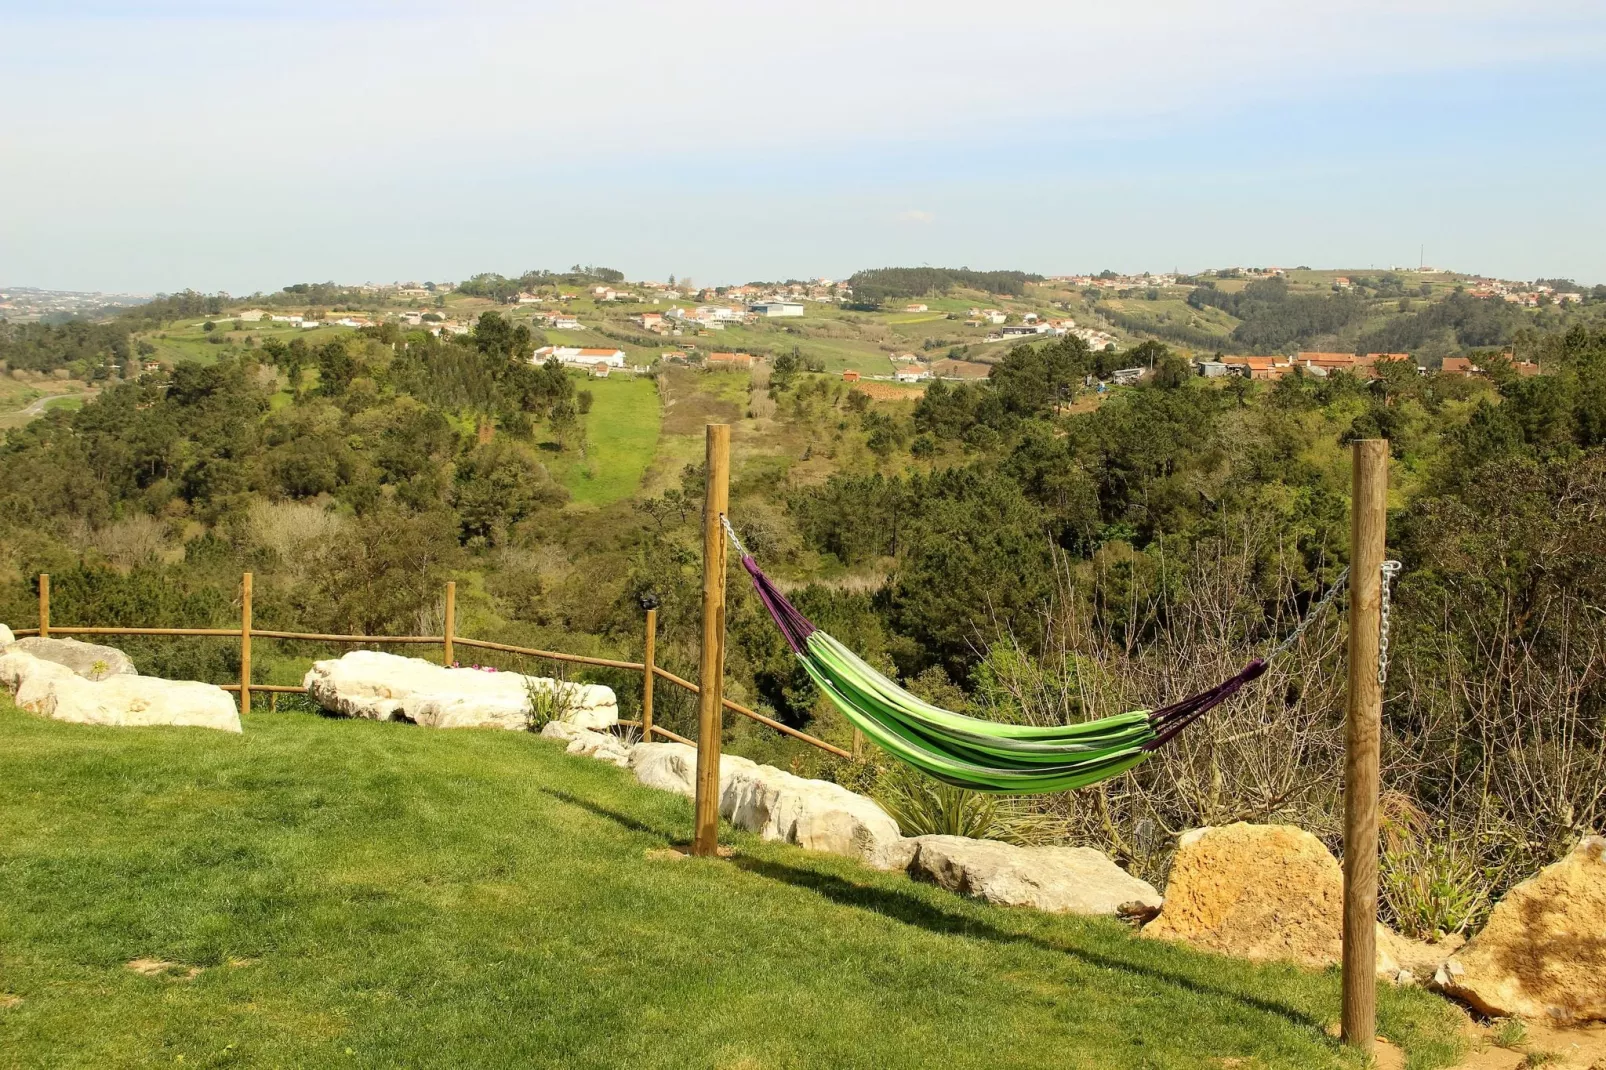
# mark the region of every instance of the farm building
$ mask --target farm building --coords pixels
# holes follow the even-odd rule
[[[804,315],[804,306],[801,302],[781,301],[771,301],[755,303],[749,306],[749,310],[756,315],[769,318],[790,317],[799,317]]]

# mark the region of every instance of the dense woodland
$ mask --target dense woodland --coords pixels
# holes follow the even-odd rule
[[[1598,517],[1606,495],[1606,331],[1507,325],[1500,302],[1465,308],[1453,298],[1396,321],[1398,333],[1450,331],[1468,345],[1497,345],[1518,331],[1549,374],[1519,379],[1495,352],[1483,353],[1484,380],[1388,369],[1383,377],[1206,382],[1160,342],[1099,354],[1072,338],[1013,349],[984,384],[934,383],[918,402],[882,402],[791,362],[754,380],[753,449],[736,461],[731,510],[744,539],[816,622],[932,700],[979,715],[1034,722],[1154,706],[1224,677],[1286,633],[1346,565],[1348,440],[1386,435],[1396,460],[1389,546],[1406,566],[1395,592],[1387,716],[1387,900],[1395,921],[1412,932],[1466,928],[1501,889],[1603,822],[1606,793],[1606,553]],[[389,635],[438,632],[441,584],[458,579],[465,634],[639,657],[642,598],[661,604],[661,658],[687,674],[696,658],[702,475],[694,465],[657,492],[599,511],[576,511],[548,470],[551,458],[584,448],[585,382],[528,359],[538,339],[493,311],[462,339],[372,327],[317,344],[270,342],[249,353],[141,377],[126,362],[130,321],[4,328],[4,360],[41,371],[112,352],[126,371],[79,411],[54,411],[6,435],[0,467],[0,545],[7,557],[0,620],[28,621],[38,572],[52,573],[60,623],[225,626],[236,619],[239,573],[254,571],[261,626]],[[1295,821],[1335,840],[1340,786],[1341,619],[1328,615],[1254,693],[1190,730],[1179,747],[1104,787],[1048,800],[933,806],[995,836],[1097,842],[1149,877],[1164,870],[1174,832],[1238,819]],[[852,733],[818,696],[733,570],[729,662],[734,693],[787,721],[846,745]],[[917,816],[932,790],[876,756],[837,762],[740,722],[728,726],[731,747],[874,792]],[[1293,297],[1258,282],[1231,298],[1234,312],[1269,345],[1347,310],[1349,297]],[[145,671],[225,681],[238,667],[229,643],[130,642]],[[1139,363],[1153,377],[1091,405],[1085,377]],[[258,675],[289,683],[318,651],[287,646],[259,656]],[[691,704],[666,695],[659,714],[671,728],[691,729]],[[640,691],[630,674],[599,672],[629,707]],[[1198,301],[1228,300],[1201,286]]]
[[[961,287],[998,295],[1022,295],[1028,282],[1040,281],[1042,276],[1013,270],[977,271],[966,268],[923,268],[889,268],[862,270],[851,276],[848,281],[857,303],[872,308],[890,300],[946,293]]]

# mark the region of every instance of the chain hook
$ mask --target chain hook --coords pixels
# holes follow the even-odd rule
[[[722,513],[720,516],[721,523],[728,537],[738,551],[740,556],[745,557],[750,556],[749,554],[726,515]]]
[[[1388,560],[1381,563],[1380,601],[1380,614],[1381,618],[1378,661],[1378,682],[1380,687],[1385,685],[1388,678],[1391,617],[1391,583],[1404,567],[1399,560]]]

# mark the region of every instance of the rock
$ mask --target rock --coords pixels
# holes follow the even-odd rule
[[[1380,965],[1380,976],[1385,976],[1399,984],[1410,984],[1434,977],[1439,968],[1465,943],[1464,938],[1457,934],[1449,934],[1436,941],[1420,941],[1406,937],[1380,925],[1377,934],[1378,957]],[[1391,960],[1395,967],[1393,975],[1385,975],[1386,960]]]
[[[574,699],[566,722],[585,728],[606,728],[618,722],[617,703],[612,689],[598,685],[571,684],[513,673],[442,667],[423,660],[372,651],[354,651],[338,659],[318,661],[303,679],[310,695],[326,709],[348,716],[382,720],[403,720],[438,728],[487,727],[521,731],[527,727],[531,708],[529,689],[566,688]]]
[[[1315,835],[1293,826],[1239,824],[1191,830],[1181,835],[1160,914],[1141,930],[1144,937],[1177,940],[1226,955],[1254,960],[1287,960],[1318,969],[1341,961],[1342,873],[1339,863]],[[1392,980],[1403,969],[1393,953],[1408,942],[1379,926],[1378,974]]]
[[[944,835],[914,837],[915,853],[909,865],[910,874],[928,879],[945,888],[1001,905],[1026,906],[1050,912],[1111,916],[1161,905],[1161,897],[1153,886],[1125,872],[1100,851],[1086,847],[1023,847],[999,842]]]
[[[122,651],[112,647],[87,643],[72,639],[48,637],[29,637],[15,642],[11,646],[37,658],[65,666],[84,679],[99,681],[113,675],[125,674],[134,675],[136,671],[129,657]]]
[[[554,720],[542,728],[541,736],[567,742],[567,753],[598,759],[622,767],[629,766],[629,749],[619,738],[608,733],[598,732]]]
[[[1435,976],[1435,986],[1490,1016],[1544,1017],[1560,1021],[1606,1020],[1606,837],[1586,836],[1566,857],[1509,890],[1495,907],[1484,929],[1446,961]]]
[[[13,631],[6,625],[0,623],[0,648],[7,647],[16,641]]]
[[[872,800],[829,782],[805,779],[736,755],[721,754],[720,815],[737,827],[759,834],[763,839],[791,842],[807,849],[856,857],[879,869],[900,869],[906,867],[912,852],[892,819]],[[680,743],[638,743],[629,751],[629,764],[640,783],[694,799],[697,749]]]
[[[13,690],[18,707],[57,720],[75,723],[118,726],[142,726],[165,725],[205,727],[238,733],[242,732],[237,705],[232,695],[213,685],[189,681],[174,681],[121,673],[98,681],[83,678],[64,665],[39,659],[15,647],[0,655],[0,682]]]
[[[806,849],[858,858],[879,869],[906,868],[914,850],[908,848],[895,821],[876,802],[834,783],[802,778],[769,766],[727,769],[722,766],[721,787],[721,814],[734,825],[759,834],[763,839],[790,842]]]
[[[647,786],[676,793],[689,798],[695,798],[697,755],[695,747],[678,743],[639,743],[630,748],[629,763],[639,782]],[[744,771],[757,768],[757,764],[748,759],[733,755],[721,754],[721,785],[738,770]]]

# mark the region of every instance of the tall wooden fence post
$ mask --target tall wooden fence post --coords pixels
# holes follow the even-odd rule
[[[50,575],[41,573],[38,580],[39,636],[47,638],[49,634],[50,616]]]
[[[644,742],[652,742],[653,720],[653,707],[656,628],[656,608],[648,608],[646,612],[644,658],[643,696],[641,717],[642,723],[642,738]]]
[[[703,578],[703,611],[700,662],[699,725],[693,854],[703,856],[716,855],[720,796],[720,754],[723,711],[723,670],[725,631],[726,539],[721,521],[728,508],[730,426],[726,424],[708,424],[706,430],[706,463]]]
[[[454,652],[453,648],[455,627],[455,581],[447,581],[445,589],[444,617],[443,628],[443,666],[450,667],[454,662]]]
[[[242,578],[242,599],[240,653],[240,711],[243,716],[250,712],[251,700],[251,649],[253,574],[247,571]]]
[[[1382,567],[1385,551],[1388,441],[1373,439],[1353,443],[1352,503],[1344,817],[1342,985],[1342,1036],[1345,1043],[1369,1053],[1375,1040],[1376,978],[1376,925],[1378,890],[1378,810],[1382,690],[1379,675]]]

